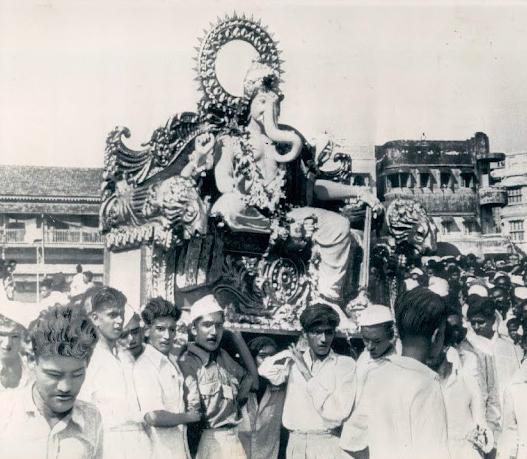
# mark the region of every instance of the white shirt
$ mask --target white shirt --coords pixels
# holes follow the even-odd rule
[[[356,389],[356,364],[353,358],[337,354],[331,351],[325,359],[312,361],[309,349],[302,355],[313,377],[307,382],[296,366],[292,363],[289,351],[284,351],[266,359],[259,367],[259,374],[268,379],[273,385],[278,386],[288,380],[286,395],[282,420],[284,427],[291,431],[308,432],[329,432],[339,427],[349,415],[354,402]]]
[[[137,398],[133,384],[133,378],[132,367],[119,360],[101,339],[99,340],[95,348],[88,367],[86,377],[78,398],[95,404],[101,413],[105,430],[133,430],[141,420]]]
[[[135,363],[134,370],[134,378],[136,390],[142,416],[150,412],[163,410],[175,413],[185,413],[184,391],[184,379],[176,361],[158,351],[152,345],[146,345],[144,351]],[[152,444],[153,456],[157,458],[189,458],[190,454],[186,442],[186,430],[184,425],[170,428],[160,428],[150,427],[149,431]]]
[[[0,404],[2,412],[0,419],[0,457],[4,459],[102,459],[102,428],[101,417],[97,409],[93,405],[77,400],[74,405],[71,413],[61,420],[51,428],[46,420],[40,413],[33,401],[32,390],[33,384],[23,388],[4,392],[0,394]]]
[[[527,459],[527,361],[522,364],[520,369],[513,377],[509,386],[505,389],[504,396],[503,423],[503,432],[498,449],[498,457],[506,459],[513,457],[520,459]]]
[[[449,348],[444,365],[451,364],[451,371],[444,379],[440,377],[444,397],[447,416],[449,446],[452,457],[456,459],[477,459],[481,457],[467,439],[467,435],[471,433],[478,425],[484,428],[488,428],[486,424],[484,404],[478,382],[469,371],[477,364],[475,355],[466,355],[464,359],[469,359],[467,370],[462,366],[460,356],[455,349]]]
[[[437,374],[415,359],[396,355],[391,355],[380,364],[369,371],[361,400],[361,404],[368,414],[367,439],[371,459],[440,459],[449,458],[447,439],[447,424],[445,406]]]

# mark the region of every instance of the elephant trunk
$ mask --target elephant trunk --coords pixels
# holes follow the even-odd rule
[[[276,112],[277,108],[276,105],[271,105],[265,113],[263,123],[265,133],[273,142],[290,144],[291,148],[289,152],[285,154],[280,154],[275,151],[274,158],[277,163],[285,163],[294,160],[299,156],[302,146],[302,139],[294,131],[286,129],[280,129],[278,126]]]

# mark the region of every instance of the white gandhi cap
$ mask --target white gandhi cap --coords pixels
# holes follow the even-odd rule
[[[211,314],[218,312],[223,312],[222,308],[212,294],[210,294],[203,297],[197,301],[193,304],[190,310],[190,322],[192,323],[197,319],[206,315]]]
[[[388,322],[393,322],[394,320],[391,309],[388,307],[383,305],[371,304],[367,308],[360,312],[358,319],[359,326],[364,327],[368,326],[372,326]]]
[[[468,290],[467,295],[475,294],[481,297],[488,297],[488,293],[487,289],[483,286],[478,284],[473,284]]]

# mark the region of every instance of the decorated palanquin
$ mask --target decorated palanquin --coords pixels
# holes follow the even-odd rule
[[[211,289],[225,307],[228,322],[258,329],[279,331],[298,329],[298,316],[309,300],[327,302],[343,312],[360,287],[358,273],[362,256],[362,234],[367,206],[372,210],[374,231],[382,225],[382,208],[369,188],[352,185],[351,155],[327,136],[308,142],[295,128],[279,123],[280,107],[283,97],[280,88],[282,71],[278,48],[264,26],[251,19],[235,16],[219,20],[201,41],[197,58],[197,71],[202,96],[195,113],[186,112],[174,116],[154,132],[142,150],[136,152],[125,145],[123,139],[131,136],[128,128],[117,127],[107,138],[100,219],[108,251],[114,254],[141,249],[146,253],[142,263],[142,297],[161,296],[185,306]],[[416,203],[395,201],[387,213],[391,237],[378,244],[371,266],[376,272],[375,282],[387,286],[408,253],[419,252],[435,234],[427,215]],[[250,43],[259,56],[244,73],[243,94],[233,95],[224,89],[216,73],[216,61],[221,48],[236,40]]]

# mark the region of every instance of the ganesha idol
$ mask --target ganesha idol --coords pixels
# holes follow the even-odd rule
[[[245,124],[238,135],[223,135],[216,138],[215,147],[219,158],[214,169],[215,183],[221,195],[212,206],[212,214],[220,215],[231,230],[236,232],[269,233],[274,219],[281,210],[292,222],[292,234],[312,234],[311,238],[319,256],[317,293],[320,299],[335,304],[342,303],[342,289],[350,259],[350,252],[353,236],[348,219],[337,213],[326,209],[302,205],[287,209],[292,199],[287,195],[288,183],[287,167],[300,157],[305,141],[294,129],[280,125],[278,121],[282,96],[278,87],[279,76],[269,66],[255,61],[244,79],[244,96],[248,102],[249,112]],[[367,188],[348,185],[329,180],[317,179],[311,184],[315,198],[321,201],[337,200],[343,201],[352,197],[357,197],[377,212],[381,210],[379,201]]]
[[[334,148],[334,143],[327,139],[310,144],[297,130],[279,122],[283,96],[279,87],[281,74],[279,52],[271,36],[259,22],[236,16],[220,20],[206,35],[199,49],[197,70],[202,97],[196,113],[186,112],[170,118],[165,127],[157,129],[143,151],[134,151],[124,145],[121,138],[130,136],[127,128],[116,128],[108,137],[106,150],[101,224],[110,252],[121,252],[146,246],[152,255],[145,263],[149,283],[145,289],[149,296],[161,295],[170,299],[187,298],[205,288],[231,296],[224,304],[236,303],[241,315],[250,316],[256,325],[260,316],[275,320],[269,326],[281,323],[281,316],[296,315],[307,301],[326,302],[340,311],[350,298],[353,274],[360,262],[361,234],[349,223],[369,205],[375,215],[381,215],[382,207],[370,188],[351,185],[351,156]],[[221,85],[216,73],[216,60],[222,47],[234,40],[240,40],[252,45],[259,56],[244,71],[243,90],[240,95],[232,95]],[[357,213],[342,211],[357,208]]]

